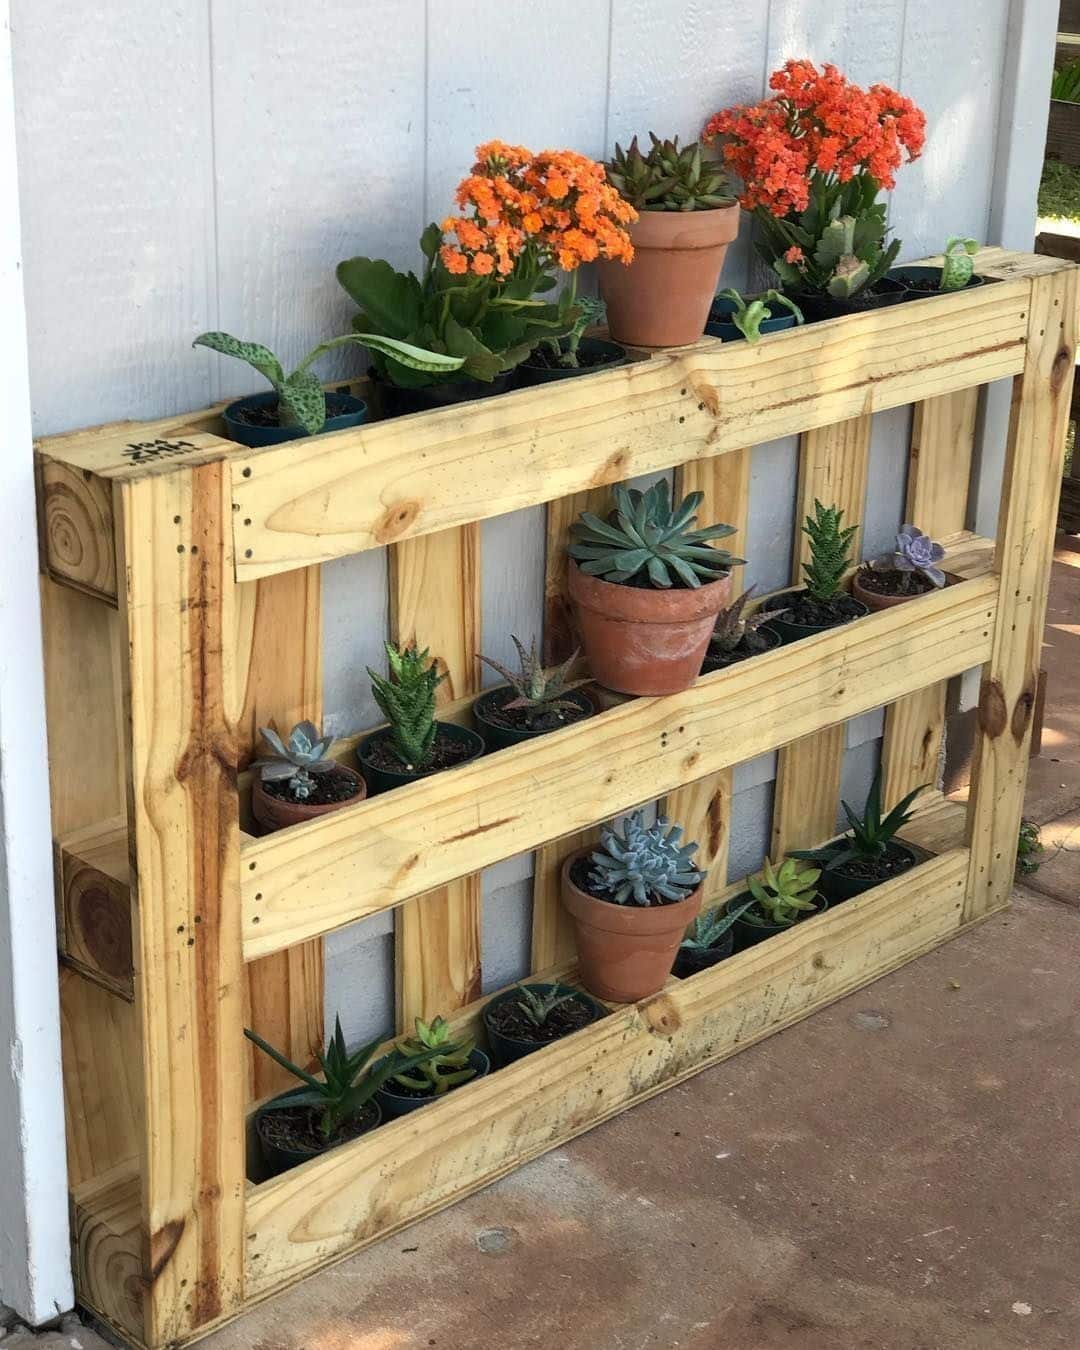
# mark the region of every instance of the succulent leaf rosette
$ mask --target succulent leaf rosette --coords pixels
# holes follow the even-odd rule
[[[896,549],[876,560],[873,565],[875,570],[893,570],[907,575],[918,573],[937,588],[944,587],[947,575],[937,566],[945,557],[945,548],[912,524],[904,524],[896,537]]]
[[[697,843],[682,844],[683,830],[660,815],[652,826],[646,826],[643,812],[638,810],[624,820],[622,832],[613,826],[602,827],[599,848],[590,854],[590,883],[615,903],[645,906],[656,903],[673,903],[686,899],[704,879],[704,874],[693,867],[692,860],[698,848]]]

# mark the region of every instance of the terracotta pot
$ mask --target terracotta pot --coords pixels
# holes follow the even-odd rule
[[[367,790],[363,776],[342,764],[337,771],[355,782],[358,789],[355,795],[346,801],[316,805],[307,805],[276,797],[266,792],[257,773],[252,778],[252,813],[265,832],[270,832],[319,817],[358,803],[365,798]]]
[[[688,212],[644,211],[628,229],[635,249],[634,261],[628,266],[616,261],[597,263],[601,294],[606,303],[609,332],[616,342],[638,347],[664,347],[690,344],[702,336],[712,303],[728,245],[737,236],[740,208],[735,204],[712,210]]]
[[[561,870],[561,899],[574,922],[580,979],[588,991],[599,998],[620,1003],[636,1002],[662,990],[687,927],[701,910],[702,886],[681,902],[659,906],[622,905],[590,896],[571,880],[571,869],[576,861],[593,851],[588,847],[567,857]]]
[[[719,611],[729,602],[731,587],[730,575],[705,584],[696,589],[637,587],[612,583],[584,574],[572,559],[568,572],[569,587],[590,673],[599,684],[618,692],[635,695],[664,695],[690,687],[699,673]]]
[[[872,611],[884,610],[934,593],[932,589],[928,591],[915,591],[907,595],[887,595],[865,587],[861,584],[859,571],[852,576],[851,592],[854,597]],[[960,578],[946,572],[946,586],[956,583]]]

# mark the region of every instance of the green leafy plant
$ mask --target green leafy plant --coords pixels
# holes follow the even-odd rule
[[[416,1017],[414,1035],[401,1043],[400,1051],[407,1056],[419,1057],[426,1051],[432,1052],[430,1057],[417,1063],[414,1068],[394,1074],[392,1082],[416,1091],[429,1091],[436,1096],[445,1094],[448,1090],[475,1077],[477,1070],[468,1062],[476,1044],[471,1037],[457,1042],[451,1038],[449,1024],[440,1016],[436,1016],[429,1024]]]
[[[1019,875],[1029,875],[1038,870],[1042,861],[1040,855],[1045,851],[1041,841],[1039,824],[1024,818],[1019,825],[1016,866]]]
[[[268,380],[278,396],[279,424],[283,427],[302,427],[307,434],[314,435],[321,431],[326,421],[326,400],[322,384],[310,368],[325,353],[347,345],[363,345],[413,371],[444,375],[457,371],[465,364],[462,356],[442,354],[394,337],[367,332],[355,332],[322,343],[307,354],[293,372],[287,376],[277,357],[267,348],[258,344],[241,341],[224,332],[206,332],[197,337],[193,344],[245,361]]]
[[[710,641],[713,651],[720,656],[729,656],[735,652],[746,637],[771,620],[783,617],[787,613],[787,609],[761,610],[749,615],[744,615],[744,609],[756,587],[751,586],[737,597],[729,606],[721,610],[717,618]]]
[[[557,981],[546,991],[536,986],[524,985],[519,988],[515,1004],[526,1018],[536,1027],[543,1027],[557,1008],[574,1000],[576,995],[574,990],[566,988]]]
[[[334,771],[338,765],[326,757],[332,738],[323,735],[312,722],[306,720],[294,725],[286,742],[272,729],[260,727],[260,733],[271,748],[272,754],[253,763],[251,767],[258,771],[262,782],[278,782],[288,780],[288,791],[294,800],[300,802],[307,800],[316,789],[314,777]]]
[[[978,240],[951,235],[945,245],[939,289],[945,292],[962,289],[969,283],[974,271],[974,258],[979,248]]]
[[[771,317],[770,305],[778,305],[788,310],[795,318],[798,325],[805,323],[802,311],[791,299],[775,289],[770,289],[748,301],[735,288],[726,288],[717,293],[716,298],[730,300],[736,307],[720,321],[732,323],[750,343],[756,343],[761,338],[760,327],[762,322]]]
[[[774,868],[770,860],[766,858],[760,875],[748,877],[747,886],[763,920],[771,924],[787,926],[796,922],[800,913],[815,911],[817,907],[814,902],[817,895],[815,887],[822,871],[817,868],[799,868],[793,857],[787,857],[779,868]]]
[[[552,714],[581,713],[580,705],[564,697],[567,693],[589,682],[585,678],[569,680],[568,676],[580,654],[577,649],[562,665],[545,669],[539,655],[535,637],[527,653],[518,637],[510,635],[518,654],[521,668],[515,671],[490,658],[478,653],[478,658],[502,676],[515,692],[516,697],[502,705],[504,711],[522,710],[527,727],[531,727],[543,718]]]
[[[912,819],[914,814],[910,809],[914,800],[929,784],[920,785],[905,795],[886,815],[882,816],[881,791],[881,769],[879,766],[870,788],[862,815],[858,814],[846,801],[841,801],[842,809],[852,829],[837,843],[810,850],[792,850],[789,856],[803,860],[822,863],[827,871],[832,871],[854,860],[869,862],[878,861],[886,856],[888,846],[900,829]]]
[[[809,540],[810,561],[803,564],[803,573],[810,598],[819,603],[826,603],[840,593],[842,580],[851,562],[851,545],[858,528],[857,524],[842,528],[843,511],[834,506],[827,508],[815,499],[815,515],[806,517],[803,529]]]
[[[1068,62],[1054,71],[1051,88],[1050,99],[1071,102],[1080,102],[1080,58]]]
[[[601,298],[588,296],[577,296],[575,302],[578,314],[568,334],[561,338],[544,338],[538,345],[551,353],[562,367],[577,369],[579,366],[578,354],[581,340],[588,328],[602,324],[606,317],[606,304]]]
[[[425,769],[432,760],[437,731],[435,715],[435,690],[446,677],[438,673],[434,660],[429,659],[428,649],[419,652],[414,645],[400,649],[392,643],[384,643],[390,676],[384,677],[368,667],[374,699],[390,725],[390,745],[398,758],[409,770]]]
[[[716,161],[707,158],[699,142],[679,148],[678,138],[662,141],[650,131],[651,147],[642,155],[636,135],[625,151],[617,143],[612,160],[606,165],[608,182],[638,211],[684,211],[707,210],[733,205],[734,198],[730,191],[726,173]]]
[[[306,1086],[307,1090],[290,1097],[286,1106],[310,1106],[321,1110],[319,1129],[324,1139],[330,1140],[348,1120],[354,1116],[391,1076],[419,1065],[434,1057],[439,1051],[426,1048],[421,1052],[406,1055],[395,1049],[376,1066],[367,1067],[380,1042],[378,1037],[351,1054],[347,1050],[339,1018],[333,1036],[323,1052],[318,1055],[324,1076],[322,1080],[296,1065],[252,1030],[245,1028],[245,1036],[277,1063]]]
[[[614,489],[615,506],[606,519],[584,511],[570,528],[571,542],[568,550],[583,572],[620,585],[643,573],[649,584],[660,589],[679,584],[693,588],[725,576],[731,567],[746,561],[710,546],[709,541],[735,534],[734,527],[722,523],[695,530],[696,512],[704,496],[701,492],[690,493],[673,511],[666,478],[644,492],[619,486]]]
[[[702,953],[713,949],[741,916],[748,911],[757,901],[752,897],[739,905],[723,906],[700,913],[690,926],[680,945],[681,950]]]
[[[589,855],[593,867],[589,879],[593,886],[619,904],[649,905],[656,902],[678,902],[691,894],[705,877],[703,873],[693,868],[692,859],[698,848],[697,843],[681,844],[683,830],[679,825],[670,826],[666,817],[660,816],[651,827],[644,824],[644,812],[638,810],[624,819],[622,833],[613,825],[602,826],[599,848]]]

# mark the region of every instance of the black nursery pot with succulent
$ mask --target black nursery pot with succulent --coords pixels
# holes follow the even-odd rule
[[[398,1051],[416,1062],[383,1080],[376,1097],[384,1117],[395,1117],[408,1114],[470,1081],[485,1076],[491,1068],[487,1055],[477,1048],[472,1038],[452,1039],[450,1026],[442,1016],[436,1016],[429,1024],[417,1016],[414,1025],[414,1035],[401,1043]],[[429,1059],[418,1058],[427,1051],[431,1052]],[[375,1068],[380,1069],[384,1061],[378,1061]]]
[[[881,799],[881,768],[875,774],[861,817],[845,800],[842,807],[852,829],[840,839],[813,850],[793,850],[790,856],[819,864],[822,869],[820,889],[834,903],[853,898],[904,873],[916,865],[918,858],[913,849],[896,838],[896,833],[914,817],[910,808],[914,800],[928,785],[921,785],[907,794],[883,818]]]
[[[810,561],[802,565],[806,587],[779,592],[764,602],[763,610],[785,645],[850,622],[867,614],[868,608],[842,588],[843,577],[850,564],[851,541],[858,529],[857,525],[842,527],[843,512],[834,506],[827,508],[815,499],[815,514],[806,518],[803,531],[809,539]]]
[[[678,978],[685,979],[717,964],[731,955],[734,949],[734,929],[737,922],[756,901],[752,895],[742,900],[701,913],[689,927],[679,947],[672,972]]]
[[[755,589],[751,586],[719,613],[702,668],[702,674],[707,674],[774,649],[781,644],[781,636],[770,624],[788,612],[782,609],[770,612],[762,610],[747,616],[743,612]]]
[[[572,989],[555,982],[523,985],[509,989],[486,1004],[483,1010],[483,1021],[492,1057],[498,1066],[505,1066],[602,1018],[609,1010],[583,991]]]
[[[427,649],[418,652],[414,645],[401,649],[390,643],[384,643],[390,672],[387,678],[368,668],[375,700],[389,724],[360,741],[356,756],[372,796],[479,757],[484,751],[484,741],[471,729],[436,720],[435,691],[446,675],[439,675]]]
[[[577,296],[575,302],[579,315],[567,337],[544,338],[516,369],[518,386],[530,386],[569,379],[626,364],[628,354],[625,347],[608,339],[584,336],[586,328],[602,324],[606,315],[604,301],[591,297]]]
[[[821,874],[818,868],[799,868],[793,857],[789,857],[777,868],[766,858],[761,874],[747,879],[748,890],[728,902],[727,910],[735,913],[734,934],[734,949],[739,952],[787,931],[795,925],[814,917],[828,909],[828,900],[815,888]]]
[[[484,655],[477,656],[504,678],[508,683],[486,691],[473,703],[473,716],[487,749],[492,751],[509,747],[562,728],[592,715],[596,711],[593,702],[580,688],[589,681],[582,679],[570,680],[568,676],[579,656],[577,650],[560,666],[544,670],[534,638],[527,653],[518,637],[510,635],[521,664],[516,672]]]

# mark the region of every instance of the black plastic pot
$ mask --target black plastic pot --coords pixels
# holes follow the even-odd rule
[[[677,978],[684,979],[712,967],[733,954],[734,946],[734,927],[727,930],[716,944],[703,951],[682,948],[678,950],[672,972]]]
[[[368,795],[373,796],[417,781],[433,772],[441,772],[459,766],[483,755],[486,746],[480,736],[470,729],[452,723],[436,722],[436,736],[467,745],[472,753],[454,765],[447,766],[446,770],[433,770],[426,773],[410,772],[403,767],[400,771],[389,770],[371,763],[365,757],[365,751],[376,744],[389,739],[389,729],[383,728],[362,740],[357,747],[357,762],[368,786]]]
[[[511,386],[513,371],[498,375],[491,383],[472,379],[447,381],[414,388],[400,387],[381,377],[373,368],[369,373],[373,388],[377,391],[379,405],[382,415],[389,418],[420,412],[427,412],[463,403],[484,399],[505,393]]]
[[[886,275],[869,289],[847,298],[833,296],[825,292],[811,292],[795,294],[791,297],[801,310],[808,321],[822,321],[838,317],[866,312],[902,302],[906,297],[907,291],[903,283]]]
[[[482,1015],[490,1052],[496,1067],[504,1067],[556,1041],[542,1042],[523,1040],[504,1035],[494,1028],[489,1020],[491,1010],[503,1003],[515,999],[518,991],[516,987],[506,991],[485,1005]],[[609,1009],[583,991],[574,990],[574,999],[593,1013],[590,1024],[607,1015]],[[549,983],[530,983],[529,987],[548,994],[555,986]]]
[[[765,650],[736,658],[723,658],[716,655],[710,646],[702,666],[702,674],[707,674],[741,664],[780,646],[782,642],[781,635],[775,629],[771,621],[756,629],[756,635],[766,642]]]
[[[734,301],[724,297],[716,297],[710,310],[709,319],[705,327],[705,335],[715,337],[725,342],[745,340],[745,335],[730,321],[724,317],[733,313],[737,308]],[[768,307],[769,317],[761,321],[759,331],[762,335],[787,329],[796,325],[796,317],[781,306],[771,302]]]
[[[627,349],[619,344],[605,339],[585,337],[581,339],[578,350],[580,355],[595,355],[608,358],[587,366],[550,368],[530,365],[527,359],[516,368],[516,384],[520,387],[526,387],[599,373],[625,364],[628,358]]]
[[[489,719],[490,710],[507,691],[508,686],[499,686],[482,693],[473,704],[473,718],[486,747],[489,752],[518,745],[560,729],[561,725],[541,730],[518,729],[502,725]],[[586,717],[595,714],[596,708],[589,696],[580,690],[571,690],[563,697],[581,707]],[[562,725],[574,725],[583,717]]]
[[[905,302],[928,298],[932,298],[936,295],[955,293],[937,290],[931,291],[912,289],[909,283],[930,280],[938,284],[943,270],[937,266],[919,265],[912,265],[893,268],[886,274],[888,279],[895,280],[906,287]],[[969,289],[984,284],[984,277],[973,275],[962,289]]]
[[[278,406],[278,396],[274,391],[240,399],[231,403],[223,410],[222,417],[228,438],[249,447],[264,447],[307,437],[308,433],[301,427],[256,426],[237,419],[237,413],[243,410]],[[320,435],[359,425],[366,420],[368,409],[365,401],[348,394],[326,394],[327,418]]]
[[[389,1079],[375,1094],[384,1118],[396,1118],[410,1113],[441,1098],[433,1094],[425,1097],[411,1096],[395,1091],[393,1085],[393,1079]],[[475,1071],[474,1078],[447,1090],[446,1096],[488,1074],[490,1067],[490,1060],[482,1050],[474,1049],[469,1056],[469,1064]],[[380,1061],[372,1068],[377,1068]]]
[[[768,625],[779,634],[782,646],[844,625],[806,625],[794,623],[782,618],[770,618]],[[805,588],[796,588],[792,590],[778,593],[765,601],[763,607],[767,611],[785,608],[785,596],[803,593]],[[861,612],[846,622],[853,622],[858,618],[864,617],[870,612],[868,607],[850,597]]]
[[[819,889],[835,904],[861,895],[892,878],[868,879],[849,876],[841,870],[829,870],[825,867],[817,884]],[[900,875],[918,863],[918,856],[910,847],[894,839],[886,845],[886,854],[897,860],[904,860],[907,865],[893,875]],[[837,851],[842,845],[838,843],[830,847]]]
[[[794,924],[782,925],[752,922],[748,917],[749,911],[738,918],[733,926],[734,942],[734,951],[738,953],[774,936],[790,931],[794,927],[825,912],[829,905],[828,898],[820,894],[816,898],[817,909],[813,912],[804,911]],[[739,906],[750,898],[750,892],[744,892],[730,900],[726,906],[728,910]]]
[[[265,1138],[259,1125],[262,1119],[276,1110],[290,1105],[293,1099],[309,1090],[304,1086],[278,1094],[258,1108],[255,1115],[255,1133],[265,1165],[271,1176],[275,1176],[322,1155],[341,1145],[333,1144],[324,1149],[314,1150],[287,1149],[275,1144]],[[377,1118],[363,1134],[369,1133],[382,1123],[382,1113],[377,1100],[371,1099],[370,1104]]]

